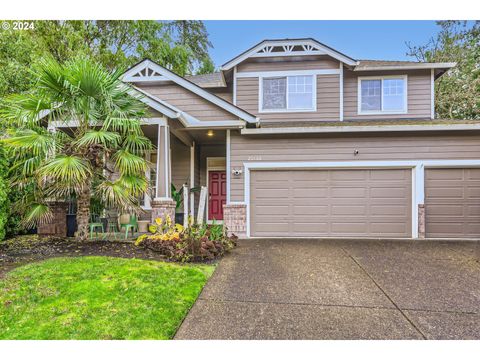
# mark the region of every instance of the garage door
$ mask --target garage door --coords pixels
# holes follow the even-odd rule
[[[431,238],[440,237],[480,237],[480,169],[425,169],[425,205],[426,227],[426,236]]]
[[[250,219],[251,236],[268,237],[284,236],[291,237],[301,236],[320,237],[411,237],[411,170],[407,169],[357,170],[289,170],[273,171],[259,170],[251,172]]]

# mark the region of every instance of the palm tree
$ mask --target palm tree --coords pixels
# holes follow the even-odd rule
[[[140,211],[138,200],[149,188],[145,173],[148,165],[142,154],[151,147],[151,142],[143,134],[140,124],[146,110],[139,98],[131,95],[130,88],[120,81],[121,71],[109,71],[86,58],[77,58],[62,64],[50,59],[44,60],[32,70],[36,83],[31,92],[7,97],[3,102],[0,117],[10,126],[3,141],[15,157],[14,165],[11,170],[13,186],[26,187],[34,189],[16,205],[24,215],[24,224],[30,227],[51,221],[52,213],[49,204],[54,201],[64,201],[73,195],[77,201],[77,239],[88,240],[88,225],[90,218],[90,201],[93,195],[102,201],[105,206],[123,211],[136,212]],[[52,124],[63,124],[62,131],[56,131]]]

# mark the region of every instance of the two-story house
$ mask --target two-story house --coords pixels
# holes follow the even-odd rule
[[[154,217],[173,213],[175,205],[171,198],[171,185],[207,186],[209,193],[206,213],[209,220],[223,221],[229,230],[242,237],[356,237],[379,238],[465,238],[480,236],[480,124],[467,121],[447,121],[435,119],[434,82],[456,64],[421,62],[356,60],[313,39],[283,39],[262,41],[224,64],[218,73],[182,77],[148,59],[136,64],[124,74],[123,80],[144,95],[143,101],[151,108],[151,118],[145,120],[144,132],[157,146],[147,158],[156,165],[149,171],[153,193],[145,197],[144,208]],[[198,196],[192,195],[192,202],[198,202]],[[189,206],[193,215],[197,208]]]

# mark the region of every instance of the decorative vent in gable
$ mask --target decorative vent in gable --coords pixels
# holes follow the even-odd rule
[[[164,77],[164,76],[157,72],[157,71],[146,64],[143,65],[143,66],[136,70],[136,71],[125,76],[123,80],[127,82],[136,82],[149,81],[156,80],[154,81],[169,80]]]
[[[256,53],[251,55],[251,57],[257,57],[280,56],[285,56],[308,55],[322,55],[326,53],[322,48],[311,43],[299,44],[293,44],[283,43],[285,44],[266,45],[259,49]]]

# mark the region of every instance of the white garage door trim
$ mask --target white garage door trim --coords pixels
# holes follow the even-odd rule
[[[254,162],[244,163],[245,172],[244,187],[244,202],[246,206],[246,236],[251,238],[250,229],[250,171],[285,169],[385,169],[408,168],[412,168],[412,238],[418,238],[418,204],[424,204],[424,171],[425,167],[429,168],[440,167],[480,167],[480,160],[426,160],[404,161],[367,161],[321,162]]]

